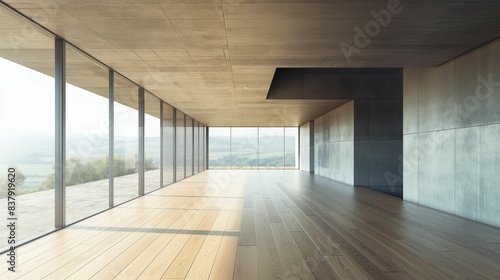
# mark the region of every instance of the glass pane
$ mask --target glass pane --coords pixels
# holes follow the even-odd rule
[[[138,132],[138,87],[123,77],[116,74],[114,80],[114,161],[114,205],[122,203],[138,196]]]
[[[174,109],[170,106],[164,103],[163,108],[163,186],[170,184],[174,182],[174,152],[175,154],[174,145],[175,136],[174,131],[174,122],[173,115]]]
[[[207,170],[209,165],[208,164],[208,139],[207,141],[208,135],[208,128],[207,126],[203,126],[203,170]]]
[[[201,123],[200,125],[200,172],[205,170],[206,167],[205,164],[206,163],[205,156],[206,155],[205,148],[206,150],[205,145],[206,141],[205,140],[205,125],[204,127]]]
[[[204,125],[202,125],[200,126],[201,144],[201,151],[202,149],[201,158],[201,166],[200,164],[201,171],[203,171],[207,169],[206,162],[206,153],[207,149],[206,144],[207,144],[206,137],[206,129]]]
[[[212,169],[230,168],[230,127],[211,127],[209,131],[209,167]]]
[[[161,115],[160,106],[160,99],[148,92],[145,92],[145,157],[144,161],[145,165],[145,192],[149,192],[154,190],[160,188],[160,163],[161,157],[160,150],[161,126],[160,119]]]
[[[54,38],[38,29],[29,22],[22,19],[15,14],[0,5],[0,128],[0,203],[1,207],[0,218],[4,224],[7,220],[8,168],[15,167],[16,185],[16,216],[20,218],[18,222],[17,241],[19,242],[54,228],[54,197],[55,120],[54,57]],[[7,246],[8,227],[0,226],[0,235],[6,238],[1,243],[0,248]]]
[[[199,148],[199,172],[202,172],[204,167],[204,148],[203,146],[204,142],[203,125],[201,124],[199,124],[198,130],[199,136],[199,140],[198,144]]]
[[[176,179],[177,181],[181,180],[185,178],[185,115],[181,112],[177,111],[177,116],[176,139]]]
[[[193,175],[193,119],[186,115],[186,177]]]
[[[259,130],[259,167],[275,169],[275,168],[282,169],[284,168],[284,127],[260,127]]]
[[[67,223],[71,223],[108,208],[109,202],[109,134],[108,126],[109,120],[109,102],[108,98],[109,70],[75,49],[68,44],[66,50],[66,68],[67,74],[66,97],[66,195]]]
[[[285,168],[288,169],[297,169],[299,165],[298,149],[299,149],[298,141],[299,137],[298,134],[299,132],[298,127],[286,127],[285,130]]]
[[[231,130],[231,168],[236,169],[241,168],[248,169],[252,169],[257,168],[258,164],[258,159],[257,155],[258,151],[258,129],[255,127],[232,127]]]
[[[193,155],[194,169],[194,174],[197,174],[199,171],[199,123],[196,121],[194,121],[194,133],[193,137],[194,143],[193,147],[194,147]]]

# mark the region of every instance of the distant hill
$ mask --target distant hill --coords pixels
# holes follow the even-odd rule
[[[240,166],[244,167],[265,166],[271,167],[282,166],[295,166],[295,137],[290,136],[284,137],[261,137],[258,144],[256,137],[232,137],[231,144],[228,137],[209,137],[209,151],[211,154],[209,157],[209,165],[225,167],[232,166]],[[257,158],[257,149],[260,155]],[[228,154],[231,148],[231,155]]]
[[[18,133],[14,135],[3,135],[0,139],[0,164],[37,164],[53,162],[55,152],[54,135],[50,133],[22,134]],[[100,157],[108,151],[108,139],[99,139],[72,134],[67,136],[66,143],[69,155],[76,151],[85,154],[85,157],[93,158]],[[115,152],[137,150],[138,142],[136,138],[117,136],[115,139]],[[160,137],[146,138],[146,150],[150,153],[160,153]]]
[[[257,143],[257,139],[253,137],[232,137],[232,143],[230,143],[228,137],[210,136],[209,141],[209,152],[215,152],[228,151],[230,146],[234,150],[242,151],[247,150],[252,151],[257,149],[257,146],[259,146],[259,150],[264,151],[270,152],[277,151],[283,151],[283,146],[286,142],[286,151],[291,152],[295,151],[295,143],[296,139],[292,136],[286,136],[283,142],[283,137],[261,137],[259,143]]]

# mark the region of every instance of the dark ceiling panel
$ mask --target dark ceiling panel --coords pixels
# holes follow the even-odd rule
[[[361,99],[402,98],[402,68],[294,68],[290,69],[284,68],[277,68],[267,98],[268,99]]]

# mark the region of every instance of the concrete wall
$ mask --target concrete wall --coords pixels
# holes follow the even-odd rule
[[[322,116],[314,121],[315,155],[315,174],[333,179],[351,185],[369,188],[399,197],[403,196],[403,184],[402,175],[399,171],[402,167],[403,143],[402,136],[402,99],[386,99],[354,100]],[[306,127],[301,127],[301,131],[306,134]],[[301,149],[307,147],[306,143]]]
[[[366,187],[395,196],[402,197],[403,193],[403,184],[402,175],[398,170],[400,165],[402,166],[403,145],[402,122],[403,109],[402,104],[402,89],[400,89],[400,99],[389,99],[355,100],[355,132],[354,136],[355,140],[354,151],[354,185]]]
[[[366,187],[402,198],[402,175],[399,171],[402,167],[403,144],[402,139],[402,122],[403,74],[401,68],[388,68],[386,69],[336,69],[330,73],[323,73],[319,70],[304,71],[304,81],[309,80],[308,85],[302,88],[304,97],[324,97],[341,96],[353,100],[314,120],[315,154],[315,164],[314,173],[323,176],[351,185]],[[306,126],[302,129],[306,134]]]
[[[354,185],[354,100],[347,103],[314,120],[314,138],[315,142],[314,153],[314,170],[315,174],[348,184]]]
[[[404,199],[500,227],[500,78],[500,38],[436,68],[404,69],[404,125],[403,129],[404,153]]]
[[[300,144],[300,170],[307,171],[314,174],[314,122],[310,121],[300,126],[299,130]]]

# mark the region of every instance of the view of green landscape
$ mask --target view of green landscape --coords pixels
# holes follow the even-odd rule
[[[0,138],[0,143],[1,147],[11,147],[11,150],[1,149],[0,168],[5,171],[10,167],[16,167],[16,195],[20,195],[54,188],[54,169],[53,160],[54,148],[49,141],[44,141],[43,133],[37,138],[42,140],[37,146],[29,145],[32,140],[25,137]],[[100,157],[91,154],[87,156],[88,160],[83,159],[75,151],[68,151],[71,156],[67,159],[66,176],[66,185],[70,186],[99,180],[108,179],[109,156]],[[121,155],[120,151],[128,149],[133,144],[132,149],[137,150],[135,139],[125,138],[124,137],[114,140],[117,144],[114,159],[114,173],[116,177],[137,173],[138,167],[137,152],[133,157],[127,158]],[[156,169],[160,165],[159,161],[152,158],[145,158],[145,171]],[[6,174],[1,174],[0,179],[0,198],[5,198],[7,193]],[[158,147],[160,142],[159,137],[151,137],[146,142],[150,149],[159,151]],[[75,146],[70,138],[68,146]],[[100,149],[93,149],[94,152]],[[104,149],[107,147],[100,147]]]
[[[6,203],[8,183],[7,176],[9,168],[15,168],[15,192],[16,214],[22,215],[23,225],[18,231],[20,241],[55,228],[57,215],[64,216],[61,223],[70,224],[96,213],[138,197],[143,192],[148,193],[204,170],[205,166],[203,138],[205,127],[191,117],[170,106],[156,96],[73,46],[55,38],[48,32],[34,28],[29,30],[36,39],[16,48],[16,55],[10,52],[3,52],[0,58],[0,148],[0,202]],[[55,75],[56,71],[55,45],[60,46],[65,57],[64,66],[56,68],[65,72],[65,91],[56,91]],[[56,192],[56,171],[63,169],[66,189],[62,192]],[[61,146],[57,138],[64,133],[65,158],[56,157],[56,145]],[[25,28],[32,27],[23,20],[11,18],[12,24]],[[65,199],[65,207],[56,207],[56,197]],[[111,161],[114,168],[113,181],[108,181]],[[7,211],[1,211],[0,219],[7,220]],[[144,144],[144,157],[139,151],[139,144]],[[7,236],[7,228],[0,229],[0,235]],[[60,97],[64,97],[64,103],[57,102]],[[160,160],[165,163],[160,171]],[[109,129],[112,120],[113,135]],[[113,154],[109,153],[111,143]],[[10,13],[1,16],[11,17]],[[144,174],[139,174],[144,169]]]
[[[216,127],[210,128],[209,137],[209,167],[212,168],[252,169],[263,168],[297,168],[298,129],[294,127],[266,128],[249,127],[241,128]]]

